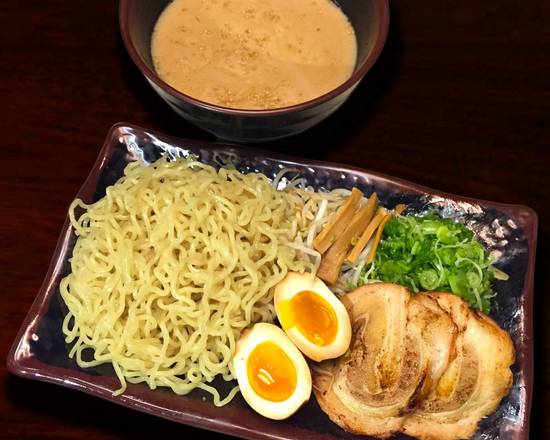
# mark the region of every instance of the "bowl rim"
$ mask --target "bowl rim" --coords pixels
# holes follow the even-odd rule
[[[134,0],[120,0],[119,7],[119,27],[124,44],[132,60],[147,80],[167,93],[180,100],[199,107],[222,114],[244,117],[263,117],[283,115],[308,109],[324,103],[336,97],[351,88],[363,78],[372,67],[380,55],[385,44],[389,28],[390,14],[388,0],[371,0],[374,4],[377,15],[378,28],[373,48],[362,63],[358,66],[347,80],[327,93],[310,100],[290,106],[272,109],[258,110],[236,109],[208,103],[192,97],[177,90],[161,79],[143,60],[133,43],[130,33],[130,27],[128,22],[129,12]]]

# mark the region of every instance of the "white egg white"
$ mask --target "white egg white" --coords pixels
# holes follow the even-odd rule
[[[310,399],[312,384],[310,369],[304,357],[281,328],[273,324],[267,323],[257,323],[250,329],[244,332],[238,342],[235,354],[232,361],[233,371],[239,384],[240,390],[247,403],[258,413],[270,419],[279,420],[287,418],[293,414]],[[256,393],[248,380],[247,363],[251,353],[260,343],[270,341],[278,346],[288,355],[295,367],[297,376],[297,382],[293,393],[285,401],[275,402],[265,399]]]
[[[288,336],[305,355],[311,359],[318,362],[328,359],[336,358],[344,354],[349,347],[351,340],[351,325],[349,315],[344,305],[325,284],[322,280],[309,274],[302,274],[291,272],[275,287],[274,298],[274,303],[277,315],[281,322],[280,309],[280,304],[284,301],[290,300],[297,294],[304,291],[310,291],[315,293],[322,297],[331,307],[335,313],[337,320],[337,333],[333,341],[329,344],[324,346],[318,345],[311,341],[295,326],[285,329]]]

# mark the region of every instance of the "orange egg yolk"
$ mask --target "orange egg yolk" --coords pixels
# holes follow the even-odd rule
[[[319,346],[324,346],[328,345],[335,339],[338,329],[338,323],[336,315],[330,304],[319,295],[311,291],[301,291],[288,300],[284,301],[279,304],[279,317],[281,324],[285,330],[295,327],[310,341]]]
[[[261,397],[269,401],[278,402],[288,399],[292,394],[296,388],[297,376],[295,365],[286,353],[277,345],[271,341],[267,341],[257,345],[252,351],[249,356],[247,364],[247,376],[253,390]]]

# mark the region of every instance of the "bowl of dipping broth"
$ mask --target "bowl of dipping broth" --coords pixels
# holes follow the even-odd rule
[[[339,0],[337,4],[328,0],[121,0],[119,12],[120,28],[125,45],[132,59],[156,92],[179,114],[187,120],[222,139],[241,142],[257,142],[273,140],[303,132],[326,118],[341,106],[373,65],[381,52],[386,39],[389,23],[389,8],[387,0]]]

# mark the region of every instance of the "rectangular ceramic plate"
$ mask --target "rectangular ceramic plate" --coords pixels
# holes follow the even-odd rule
[[[297,159],[251,149],[219,144],[207,144],[178,139],[132,126],[118,124],[111,129],[95,164],[77,196],[87,203],[94,202],[104,195],[107,186],[114,184],[130,161],[152,162],[164,154],[174,158],[195,154],[204,162],[216,166],[232,164],[242,171],[258,171],[272,177],[283,167],[292,168],[317,189],[357,186],[368,194],[376,190],[382,204],[391,207],[398,203],[407,203],[409,212],[422,212],[428,209],[437,209],[444,215],[466,223],[489,250],[499,257],[497,266],[511,276],[509,281],[495,283],[496,296],[491,316],[512,335],[518,358],[513,367],[514,377],[513,387],[496,412],[483,421],[475,437],[481,439],[527,439],[529,414],[532,390],[532,316],[533,278],[536,243],[537,215],[529,208],[470,199],[442,193],[401,180],[346,166]],[[129,385],[125,395],[113,397],[111,393],[120,386],[110,365],[84,370],[68,357],[69,347],[62,336],[61,325],[66,310],[59,294],[59,281],[69,272],[69,262],[75,240],[74,231],[66,220],[45,280],[20,330],[8,356],[8,367],[11,372],[27,378],[53,383],[85,392],[131,408],[182,423],[252,439],[314,439],[361,438],[346,433],[331,422],[319,408],[313,396],[308,404],[288,420],[276,422],[263,418],[251,410],[239,394],[228,406],[216,408],[208,396],[198,391],[186,396],[178,396],[166,389],[150,390],[145,384]],[[232,384],[220,383],[222,394],[231,388]]]

